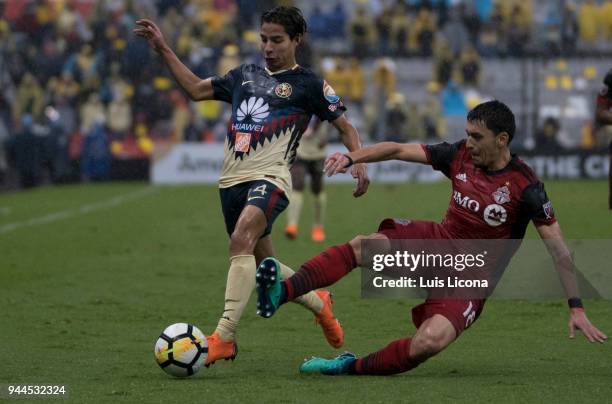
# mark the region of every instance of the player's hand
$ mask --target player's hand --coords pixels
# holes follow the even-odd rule
[[[569,331],[569,338],[574,340],[576,329],[580,329],[587,339],[591,342],[598,342],[602,343],[608,338],[603,332],[598,329],[590,322],[582,308],[574,308],[570,310]]]
[[[349,163],[350,163],[349,159],[342,153],[336,152],[328,157],[325,161],[324,166],[324,173],[326,173],[328,177],[332,176],[339,173],[343,173],[347,172]]]
[[[138,36],[145,38],[148,42],[151,47],[158,53],[167,47],[164,37],[159,28],[156,24],[151,21],[147,19],[143,19],[136,21],[137,28],[135,28],[133,32]]]
[[[353,194],[354,197],[359,197],[366,193],[369,186],[370,181],[368,177],[367,172],[366,164],[362,163],[359,163],[352,166],[351,171],[352,176],[357,179],[357,187],[354,189]]]

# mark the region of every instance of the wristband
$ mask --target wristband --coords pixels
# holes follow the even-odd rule
[[[346,168],[351,167],[354,163],[353,159],[347,154],[344,154],[344,155],[349,161],[349,163],[344,167]]]
[[[579,298],[574,298],[576,297],[568,299],[568,304],[569,308],[583,308],[583,304],[581,299]]]

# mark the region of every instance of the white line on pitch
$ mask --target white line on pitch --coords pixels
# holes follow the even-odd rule
[[[5,234],[20,228],[50,223],[90,213],[98,210],[115,207],[123,204],[129,201],[143,197],[159,190],[159,188],[149,187],[134,192],[113,197],[104,201],[88,204],[72,209],[68,209],[23,221],[10,223],[0,226],[0,235]]]

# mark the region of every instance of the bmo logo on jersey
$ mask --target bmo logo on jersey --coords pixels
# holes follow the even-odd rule
[[[453,191],[453,198],[456,203],[462,207],[474,212],[478,212],[480,208],[480,205],[478,201],[469,198],[469,196],[463,196],[460,192],[456,191]]]
[[[486,207],[483,214],[485,222],[491,226],[494,227],[498,226],[506,222],[507,218],[507,212],[505,208],[497,204],[491,204]]]

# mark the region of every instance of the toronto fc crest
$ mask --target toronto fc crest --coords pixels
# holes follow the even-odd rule
[[[504,186],[499,188],[492,194],[492,196],[496,203],[501,205],[505,203],[510,202],[510,191],[508,187]]]

